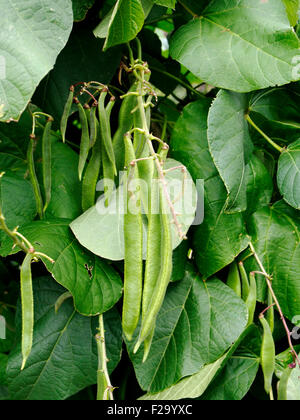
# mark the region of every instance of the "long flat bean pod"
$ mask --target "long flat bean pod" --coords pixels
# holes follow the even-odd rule
[[[245,302],[248,309],[248,315],[249,313],[248,320],[248,325],[252,324],[254,319],[255,312],[257,300],[257,288],[255,276],[255,273],[251,272],[253,273],[250,273],[250,282],[248,294],[247,298]]]
[[[81,103],[77,100],[76,99],[76,103],[78,107],[81,126],[82,126],[82,130],[80,146],[79,164],[78,167],[79,179],[81,182],[83,172],[88,156],[88,155],[90,148],[90,143],[89,128],[87,116],[84,108]]]
[[[43,180],[45,195],[45,203],[43,211],[45,212],[51,200],[52,176],[51,166],[52,162],[51,157],[52,157],[51,142],[51,130],[53,119],[49,118],[46,124],[43,135],[42,142],[42,150],[43,172]]]
[[[135,190],[132,181],[138,179],[138,171],[136,163],[132,163],[135,159],[135,155],[133,145],[129,136],[125,136],[125,158],[128,169],[127,192],[125,196],[124,232],[125,256],[124,279],[124,296],[122,321],[124,333],[128,340],[131,340],[139,321],[142,296],[143,278],[143,233],[141,207],[139,192]],[[136,203],[136,211],[132,213],[132,205]]]
[[[113,167],[115,177],[117,175],[117,171],[116,167],[115,156],[112,141],[111,131],[110,124],[110,114],[109,109],[105,109],[105,100],[108,92],[105,88],[100,94],[98,110],[99,110],[99,117],[101,133],[102,141],[106,151],[107,157],[108,155],[109,160]]]
[[[266,393],[270,394],[272,387],[272,381],[275,369],[275,357],[276,355],[275,350],[275,346],[273,337],[271,329],[266,319],[262,314],[259,318],[263,328],[263,337],[261,351],[261,364],[264,376],[264,385]]]
[[[33,340],[34,314],[33,289],[32,291],[32,274],[31,270],[32,254],[28,253],[25,258],[21,267],[21,293],[22,315],[22,356],[23,358],[21,370],[25,369],[26,362],[31,352]]]
[[[70,92],[66,103],[64,109],[62,117],[60,126],[60,130],[62,135],[63,142],[65,143],[65,138],[68,120],[71,109],[73,103],[74,93],[74,86],[71,86],[70,88]]]
[[[101,139],[99,131],[100,131],[98,122],[97,125],[98,135],[96,141],[92,150],[92,154],[85,173],[84,176],[82,186],[82,207],[84,212],[86,211],[95,204],[96,192],[96,188],[101,166]]]
[[[127,95],[122,101],[119,113],[118,122],[118,128],[113,137],[113,145],[116,163],[117,170],[124,170],[124,156],[125,152],[124,143],[124,135],[128,132],[133,128],[134,114],[131,112],[137,107],[137,97],[133,95]],[[135,81],[128,93],[135,92],[137,89],[137,84]]]
[[[35,140],[35,136],[31,136],[30,139],[27,151],[27,160],[30,179],[33,187],[38,213],[40,218],[42,219],[43,215],[43,202],[40,188],[36,173],[35,167],[34,156]]]
[[[166,201],[163,191],[162,185],[160,183],[160,202],[161,224],[161,257],[159,278],[158,278],[156,287],[152,296],[148,312],[142,324],[139,338],[134,350],[135,353],[147,337],[151,335],[156,322],[156,319],[163,302],[170,280],[172,272],[172,239],[170,219]],[[152,246],[156,246],[156,244],[152,244]]]
[[[227,280],[227,284],[237,295],[237,296],[241,297],[242,294],[241,281],[239,272],[238,267],[235,261],[230,265],[230,267],[229,272]]]

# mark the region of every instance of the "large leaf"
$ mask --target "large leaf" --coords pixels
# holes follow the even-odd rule
[[[145,16],[143,8],[140,0],[118,0],[115,6],[109,14],[94,31],[95,37],[106,38],[104,49],[107,49],[113,46],[128,42],[135,38],[142,28]]]
[[[228,200],[226,206],[226,211],[230,213],[245,211],[247,207],[247,198],[245,185],[246,179],[246,164],[249,160],[253,147],[250,137],[247,123],[245,119],[245,115],[248,105],[247,96],[227,91],[220,91],[209,112],[208,121],[208,139],[210,151],[215,164],[226,187],[228,194]]]
[[[1,74],[0,81],[0,106],[2,110],[0,121],[6,121],[12,119],[18,119],[32,96],[36,87],[41,80],[52,68],[60,51],[64,48],[70,34],[73,23],[72,0],[51,0],[44,2],[37,0],[13,0],[9,2],[1,0],[0,5],[2,12],[2,21],[0,41],[0,55],[5,61],[5,74]]]
[[[80,28],[76,27],[72,32],[69,40],[66,46],[59,56],[53,70],[43,79],[34,96],[33,100],[36,105],[40,106],[43,111],[49,113],[55,118],[55,122],[59,124],[69,93],[69,89],[71,85],[81,82],[98,81],[107,85],[111,80],[120,63],[121,53],[118,49],[113,49],[105,53],[101,51],[103,44],[101,40],[95,38],[92,32],[84,28]]]
[[[210,104],[210,100],[206,99],[200,99],[200,100],[185,107],[183,113],[176,124],[172,135],[171,144],[172,155],[186,166],[190,172],[195,182],[199,179],[205,179],[205,215],[203,225],[196,227],[194,238],[194,247],[196,255],[196,260],[201,273],[207,278],[226,266],[231,263],[236,256],[244,249],[246,248],[248,243],[242,215],[238,213],[234,214],[225,214],[225,205],[227,198],[226,190],[222,181],[219,176],[208,149],[207,132],[207,117]]]
[[[98,324],[97,318],[88,318],[80,315],[75,311],[71,298],[65,301],[56,314],[55,309],[55,302],[65,290],[48,277],[39,279],[34,282],[35,312],[35,322],[33,348],[25,369],[21,373],[20,368],[22,359],[20,341],[9,357],[7,375],[11,397],[15,400],[63,400],[88,386],[96,383],[97,365],[97,350],[94,338]],[[107,355],[109,360],[108,368],[111,373],[120,360],[122,341],[121,324],[117,311],[113,310],[104,315],[104,321],[106,332],[106,339]],[[17,318],[19,337],[21,333],[21,314],[19,309]]]
[[[240,92],[247,92],[267,87],[286,84],[299,78],[293,64],[294,57],[299,55],[299,40],[290,25],[283,2],[279,0],[266,1],[252,0],[250,5],[248,0],[212,0],[204,11],[202,16],[193,20],[179,29],[172,38],[170,49],[172,57],[180,62],[201,79],[212,85]]]
[[[95,254],[104,258],[116,261],[124,259],[124,197],[123,184],[119,188],[112,193],[108,207],[105,206],[105,197],[102,195],[99,199],[97,204],[71,223],[71,228],[76,237],[81,244]],[[181,168],[166,173],[166,177],[169,193],[172,200],[178,200],[175,204],[175,209],[178,214],[178,219],[182,227],[183,232],[187,232],[194,220],[197,204],[197,192],[190,175],[187,172],[187,178],[185,182],[185,188],[182,195],[183,177]],[[172,228],[174,249],[181,243],[182,239],[178,235],[178,231],[173,223]],[[165,164],[164,169],[177,168],[182,165],[172,159],[168,159]],[[147,227],[147,221],[145,216],[144,221],[144,256],[146,259]]]
[[[43,258],[44,263],[55,279],[59,283],[71,292],[74,298],[74,303],[77,310],[84,315],[94,315],[103,313],[113,307],[120,298],[122,293],[122,284],[119,276],[113,268],[104,261],[89,252],[84,250],[78,243],[69,228],[70,220],[58,219],[49,221],[39,221],[31,223],[23,227],[20,231],[32,244],[36,251],[44,253],[55,260],[54,264]],[[11,242],[7,240],[3,248],[2,255],[7,255],[12,252],[17,252],[11,250]]]
[[[143,349],[133,356],[134,342],[127,344],[130,356],[133,362],[137,378],[142,388],[153,393],[160,391],[175,383],[181,378],[198,372],[203,366],[219,359],[238,338],[245,328],[247,321],[247,311],[243,302],[225,285],[221,281],[214,279],[205,283],[200,280],[193,268],[189,267],[183,280],[169,287],[164,303],[160,311],[150,353],[146,362],[142,364],[143,354]],[[172,365],[172,369],[165,368]]]
[[[226,206],[225,204],[227,196],[222,180],[217,176],[206,181],[205,186],[205,215],[203,224],[196,228],[194,234],[194,246],[196,262],[202,275],[207,278],[214,274],[228,265],[248,246],[249,242],[242,214],[241,213],[231,214],[225,214]]]
[[[283,151],[281,155],[279,160],[278,167],[277,180],[279,189],[287,203],[293,207],[299,210],[300,208],[300,139],[290,145],[289,145],[287,149]]]
[[[248,226],[249,230],[255,249],[265,268],[268,273],[273,276],[272,284],[284,314],[287,318],[291,319],[300,313],[300,287],[299,283],[300,267],[300,224],[296,217],[292,217],[288,212],[288,206],[280,202],[271,208],[264,208],[255,213],[250,219]],[[264,278],[258,275],[258,300],[265,301],[267,297],[266,292],[267,286]],[[251,264],[248,268],[255,271],[259,268],[252,259]],[[247,264],[251,263],[248,260]]]

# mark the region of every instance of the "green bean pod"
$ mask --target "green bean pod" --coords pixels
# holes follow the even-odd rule
[[[74,95],[74,86],[71,86],[70,88],[70,92],[66,103],[64,109],[62,117],[60,126],[60,130],[62,135],[63,142],[65,143],[65,138],[68,120],[71,109],[73,103]]]
[[[89,117],[90,135],[90,148],[94,147],[95,144],[97,139],[98,133],[98,129],[99,125],[96,114],[97,108],[96,106],[92,106],[89,113]]]
[[[134,349],[134,353],[136,353],[141,345],[147,337],[151,336],[156,323],[156,319],[162,305],[172,274],[172,237],[169,213],[165,197],[163,191],[163,187],[160,183],[159,188],[160,205],[161,223],[161,256],[159,277],[155,289],[148,307],[149,309],[147,315],[142,323],[139,338]],[[156,244],[152,244],[152,246],[156,246]]]
[[[250,290],[250,288],[248,276],[244,266],[243,262],[239,262],[239,269],[242,286],[242,298],[245,302],[247,300]]]
[[[229,287],[236,293],[238,297],[241,297],[242,295],[241,281],[239,272],[238,267],[236,261],[234,261],[230,266],[229,272],[227,280],[227,286]]]
[[[263,328],[263,337],[261,351],[261,364],[264,376],[264,387],[267,394],[270,394],[272,387],[272,381],[275,369],[275,357],[276,355],[275,350],[275,346],[273,336],[269,324],[262,314],[259,319]]]
[[[138,169],[136,163],[132,163],[135,159],[135,155],[130,136],[125,136],[125,150],[126,166],[128,167],[127,192],[125,195],[124,234],[125,255],[124,278],[124,296],[122,322],[124,334],[130,342],[139,322],[142,296],[143,278],[143,233],[141,207],[139,192],[132,190],[132,181],[138,179]],[[136,214],[133,214],[131,207],[133,199],[136,204]]]
[[[82,126],[82,132],[80,146],[80,151],[78,169],[79,178],[80,182],[82,180],[82,176],[87,160],[90,148],[90,141],[89,128],[87,116],[84,108],[81,103],[77,100],[76,99],[76,103],[78,107],[81,126]]]
[[[124,139],[124,135],[132,129],[134,124],[134,114],[131,112],[137,107],[137,97],[133,95],[127,95],[122,101],[119,113],[118,128],[113,137],[113,145],[116,163],[116,166],[119,171],[124,169],[124,156],[125,152]],[[135,82],[130,89],[128,93],[137,92],[137,82]]]
[[[114,151],[112,140],[110,124],[110,113],[113,102],[110,102],[111,105],[106,110],[105,105],[105,100],[108,92],[105,88],[100,95],[98,107],[101,133],[102,141],[106,151],[107,156],[113,168],[114,174],[116,177],[117,173]]]
[[[28,147],[27,152],[27,160],[30,179],[32,184],[37,207],[37,211],[41,220],[43,217],[43,203],[42,196],[39,184],[36,173],[34,159],[35,137],[33,134],[30,138]]]
[[[23,358],[21,370],[24,369],[28,358],[31,352],[33,340],[34,314],[34,306],[32,284],[32,274],[31,270],[32,254],[28,253],[25,258],[21,267],[21,293],[22,315],[22,356]]]
[[[51,200],[52,176],[52,172],[51,168],[52,162],[52,151],[51,134],[51,130],[53,119],[50,117],[46,124],[43,135],[42,142],[42,150],[43,172],[43,180],[45,195],[45,203],[43,211],[45,212]]]
[[[267,317],[266,317],[271,329],[272,333],[274,332],[275,324],[275,314],[273,302],[273,297],[270,289],[268,287],[268,305],[269,309],[267,313]]]
[[[99,131],[99,123],[95,123],[97,124],[98,135],[96,141],[92,150],[92,154],[88,164],[83,178],[82,189],[82,208],[84,212],[86,211],[95,204],[96,194],[96,188],[99,177],[101,165],[101,160],[102,156],[101,151],[101,139]]]
[[[253,322],[256,308],[257,296],[257,286],[256,284],[255,273],[251,272],[250,275],[250,281],[249,290],[247,298],[245,302],[248,309],[248,315],[249,313],[248,320],[248,325],[252,324]]]

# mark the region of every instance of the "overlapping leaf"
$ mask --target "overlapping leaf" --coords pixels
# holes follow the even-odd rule
[[[203,283],[197,275],[193,268],[189,267],[183,280],[170,286],[157,320],[157,325],[150,353],[146,362],[142,364],[143,354],[142,348],[137,354],[133,355],[133,342],[127,344],[139,383],[143,389],[153,393],[163,390],[176,382],[183,377],[197,373],[203,366],[218,360],[238,338],[245,328],[247,321],[247,311],[243,302],[225,285],[220,281],[216,279]],[[167,369],[167,366],[172,366],[172,369]]]
[[[38,0],[13,0],[9,2],[1,0],[0,8],[3,12],[0,40],[1,71],[0,80],[0,121],[6,121],[12,119],[18,119],[32,96],[37,85],[52,68],[58,55],[65,45],[72,29],[73,19],[72,4],[71,0],[53,0],[42,3]]]
[[[34,281],[35,311],[35,320],[34,339],[32,351],[25,369],[20,373],[20,369],[22,356],[19,342],[9,357],[7,376],[10,393],[14,400],[63,400],[88,386],[96,383],[97,367],[97,351],[95,339],[97,324],[97,319],[84,317],[75,312],[71,298],[65,301],[56,314],[55,311],[55,302],[65,290],[49,278],[41,278]],[[108,368],[111,373],[120,360],[122,341],[121,325],[119,316],[116,310],[112,310],[104,315],[104,320],[106,332],[106,347],[109,360]],[[21,320],[19,311],[17,320],[19,325]]]
[[[290,25],[284,4],[281,0],[264,1],[254,0],[250,4],[248,0],[234,0],[230,2],[226,0],[212,0],[203,12],[202,16],[193,20],[179,29],[172,38],[170,49],[172,57],[184,65],[198,77],[211,85],[239,92],[247,92],[272,86],[283,85],[300,78],[295,68],[294,57],[299,55],[299,40]]]

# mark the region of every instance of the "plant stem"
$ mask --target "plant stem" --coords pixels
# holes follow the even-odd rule
[[[256,261],[260,268],[262,275],[265,277],[267,285],[272,295],[275,304],[277,308],[279,313],[285,330],[287,334],[289,346],[297,361],[300,368],[300,360],[297,353],[294,348],[291,338],[291,333],[289,329],[283,313],[278,300],[274,292],[272,285],[272,281],[271,277],[266,271],[252,243],[250,241],[250,248]]]
[[[96,335],[96,339],[98,352],[98,369],[97,380],[98,384],[97,399],[98,401],[105,400],[114,400],[113,395],[113,388],[111,384],[107,366],[107,359],[105,339],[105,333],[103,315],[99,315],[99,334]]]
[[[267,141],[271,146],[281,153],[283,152],[284,148],[282,148],[276,143],[259,128],[254,122],[251,118],[249,114],[247,114],[246,117],[247,122],[255,128],[255,130],[259,132]]]

